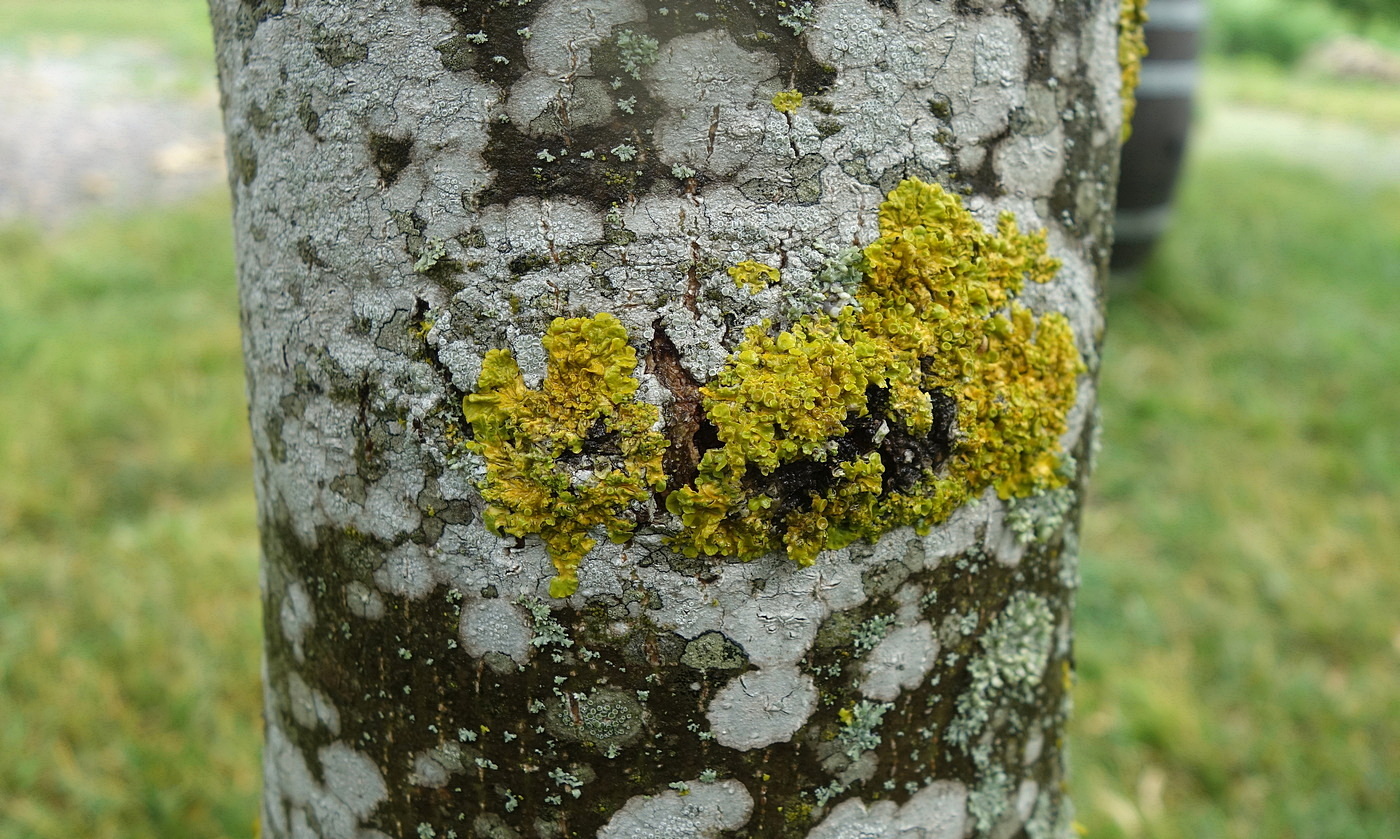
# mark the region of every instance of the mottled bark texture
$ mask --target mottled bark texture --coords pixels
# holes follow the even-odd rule
[[[1120,120],[1115,3],[1102,0],[211,0],[228,137],[264,558],[266,734],[264,836],[371,837],[862,837],[1065,836],[1070,824],[1061,748],[1069,695],[1078,495],[1090,458],[1103,274]],[[722,442],[712,394],[754,328],[780,353],[845,346],[872,269],[858,248],[878,240],[880,202],[909,178],[943,185],[990,231],[1007,211],[1025,232],[1043,230],[1058,272],[1019,291],[1030,324],[1064,323],[1083,366],[1036,475],[994,486],[990,473],[950,515],[918,507],[918,494],[967,452],[971,419],[948,386],[906,390],[925,425],[896,422],[894,374],[848,396],[849,418],[825,448],[772,469],[751,464],[730,477],[755,507],[709,507],[696,489],[682,506],[698,522],[707,508],[732,529],[696,537],[666,503],[711,466]],[[500,464],[525,450],[526,402],[548,415],[545,336],[573,354],[580,382],[609,381],[595,424],[565,441],[548,492]],[[925,520],[872,537],[797,532],[850,483],[852,465],[886,470],[860,491],[881,503],[905,492]],[[706,555],[724,532],[768,552],[750,561]],[[926,382],[940,360],[934,352],[901,374]],[[667,444],[648,473],[640,464],[650,434]],[[604,484],[611,493],[588,512],[573,502]],[[769,544],[818,551],[805,567]],[[888,354],[898,341],[884,332],[872,346]],[[556,386],[556,402],[589,396]]]

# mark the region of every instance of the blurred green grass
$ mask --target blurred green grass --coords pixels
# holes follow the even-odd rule
[[[1084,527],[1083,585],[1077,622],[1080,700],[1072,738],[1077,799],[1091,837],[1400,837],[1400,562],[1400,389],[1394,386],[1400,345],[1400,183],[1336,177],[1329,164],[1197,148],[1186,174],[1173,229],[1138,284],[1112,297],[1101,387],[1106,432]]]
[[[0,0],[0,46],[15,49],[35,40],[46,41],[59,37],[75,49],[117,40],[145,42],[160,47],[202,78],[210,74],[213,60],[213,48],[207,7],[204,0]]]
[[[0,802],[0,837],[204,837],[249,835],[256,810],[260,688],[256,542],[227,202],[212,198],[189,206],[85,223],[49,234],[16,227],[0,232],[0,335],[0,535]]]
[[[1137,285],[1114,293],[1102,379],[1106,439],[1085,521],[1078,635],[1079,705],[1071,740],[1074,789],[1083,822],[1093,837],[1400,837],[1400,562],[1400,391],[1393,382],[1400,340],[1400,184],[1348,177],[1306,154],[1274,158],[1197,146],[1187,170],[1173,231]],[[230,837],[251,835],[256,808],[260,701],[256,542],[226,201],[216,197],[177,208],[95,219],[57,231],[0,230],[0,517],[0,837]],[[58,30],[93,39],[113,31],[155,39],[189,61],[208,61],[207,26],[198,0],[0,0],[0,44]],[[1208,70],[1205,106],[1214,112],[1242,103],[1394,133],[1400,96],[1231,61]]]

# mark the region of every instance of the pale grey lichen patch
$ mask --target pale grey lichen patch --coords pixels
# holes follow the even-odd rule
[[[854,761],[860,759],[864,753],[877,749],[881,742],[880,728],[887,712],[893,708],[893,703],[879,703],[861,700],[849,708],[842,710],[840,716],[842,724],[837,733],[835,743],[841,748],[848,759]]]
[[[403,463],[400,468],[386,470],[384,477],[369,486],[362,510],[358,511],[353,521],[354,525],[364,532],[382,539],[394,539],[418,529],[422,520],[421,512],[413,502],[424,486],[424,473]]]
[[[295,581],[287,586],[279,613],[280,623],[285,640],[292,646],[295,658],[299,661],[304,659],[303,639],[306,633],[315,623],[315,614],[310,596],[300,581]]]
[[[612,114],[613,99],[608,88],[601,80],[590,78],[574,79],[530,72],[513,85],[505,107],[506,113],[522,133],[539,137],[564,135],[569,132],[606,122]],[[562,140],[559,149],[561,155],[569,152]]]
[[[753,811],[753,799],[746,787],[737,780],[707,781],[685,781],[686,795],[671,789],[654,796],[640,795],[632,797],[596,835],[601,839],[718,839],[722,832],[741,829],[748,821]]]
[[[303,727],[310,729],[323,726],[333,735],[338,736],[340,732],[340,716],[338,711],[324,693],[309,686],[299,673],[294,672],[289,676],[287,689],[289,709],[294,720]]]
[[[920,3],[902,4],[898,13],[879,10],[870,4],[827,1],[820,4],[807,36],[815,59],[845,68],[826,97],[839,115],[844,128],[823,141],[822,151],[829,159],[845,161],[843,168],[857,178],[889,189],[916,164],[919,172],[931,178],[950,164],[950,140],[969,154],[981,154],[979,143],[1002,134],[1013,112],[1024,104],[1024,69],[1028,54],[1025,40],[1014,17],[995,13],[961,16],[947,4]]]
[[[940,648],[933,636],[932,627],[926,620],[913,626],[894,630],[886,637],[862,660],[860,688],[862,694],[868,698],[886,701],[893,701],[902,690],[912,690],[922,682],[934,665]]]
[[[1049,789],[1042,789],[1037,796],[1033,811],[1025,824],[1026,839],[1073,839],[1081,834],[1075,829],[1073,802],[1069,797],[1053,795]]]
[[[377,590],[370,587],[359,581],[353,581],[346,585],[345,600],[347,607],[351,613],[358,617],[369,620],[379,620],[385,613],[385,605],[382,597]]]
[[[392,595],[416,600],[426,596],[436,584],[435,576],[423,546],[413,542],[406,542],[387,552],[383,563],[375,572],[373,576],[376,585],[382,590]]]
[[[728,640],[720,632],[705,632],[687,644],[681,658],[681,663],[700,671],[717,670],[730,670],[743,667],[747,660],[744,656],[742,648]]]
[[[1007,528],[1013,533],[1016,540],[1023,545],[1047,540],[1063,528],[1076,499],[1076,492],[1067,486],[1055,489],[1040,491],[1024,498],[1013,499],[1009,504],[1005,520]]]
[[[990,839],[1010,839],[1018,833],[1032,815],[1036,805],[1039,786],[1034,780],[1028,778],[1021,781],[1017,788],[1014,799],[992,831]]]
[[[655,64],[645,73],[648,89],[665,106],[667,114],[655,126],[655,141],[663,163],[684,166],[721,177],[732,176],[752,158],[755,149],[763,147],[771,119],[775,130],[781,120],[772,108],[755,107],[778,90],[776,58],[769,53],[744,51],[723,29],[716,29],[675,38],[661,47]]]
[[[464,749],[459,743],[448,741],[436,747],[419,752],[413,757],[413,770],[409,777],[409,782],[417,786],[439,788],[446,786],[452,775],[464,770]]]
[[[537,72],[559,76],[570,74],[586,75],[591,72],[590,58],[592,49],[606,40],[617,26],[646,19],[646,12],[639,0],[549,0],[535,16],[530,25],[531,37],[525,42],[524,55],[531,68]]]
[[[924,553],[927,561],[935,564],[941,560],[962,555],[981,544],[988,529],[988,518],[1001,507],[994,489],[989,488],[977,499],[960,507],[941,525],[930,532],[924,539]]]
[[[997,146],[993,163],[1003,187],[1017,196],[1047,196],[1053,192],[1063,173],[1065,159],[1063,130],[1057,125],[1044,136],[1013,135]]]
[[[786,741],[805,724],[817,707],[818,693],[812,676],[800,672],[794,667],[778,667],[743,674],[735,677],[719,691],[708,707],[707,717],[716,741],[722,745],[739,750],[748,750]]]
[[[967,789],[963,784],[957,781],[946,780],[935,782],[921,789],[900,808],[897,824],[904,831],[924,830],[923,839],[957,839],[965,834]],[[902,839],[910,834],[905,832],[898,834]]]
[[[976,787],[968,797],[968,809],[978,830],[986,833],[999,824],[1012,808],[1010,799],[1011,795],[1011,783],[1003,767],[995,764],[985,769]]]
[[[377,766],[369,757],[340,742],[336,742],[318,750],[318,756],[321,766],[325,789],[342,803],[359,819],[367,818],[388,795],[387,787]]]
[[[835,807],[818,825],[808,832],[806,839],[962,839],[966,832],[967,810],[967,790],[961,783],[954,781],[937,781],[919,790],[902,807],[888,800],[868,804],[857,798],[848,800]]]
[[[301,750],[289,740],[275,720],[269,719],[264,751],[264,775],[267,792],[264,798],[264,813],[268,824],[281,835],[322,837],[326,839],[355,839],[361,824],[387,797],[388,791],[380,771],[370,758],[341,742],[333,743],[316,750],[322,782],[316,781]],[[319,828],[315,831],[309,830],[312,823]]]
[[[469,655],[479,658],[491,652],[502,653],[521,665],[527,662],[534,633],[529,619],[520,607],[500,597],[491,599],[470,599],[462,604],[459,632],[463,650]]]
[[[1118,60],[1118,22],[1116,16],[1094,15],[1087,28],[1081,31],[1080,57],[1087,67],[1087,78],[1092,82],[1095,101],[1094,111],[1099,115],[1103,126],[1093,137],[1095,146],[1117,141],[1121,133],[1123,112],[1121,90],[1122,86]]]

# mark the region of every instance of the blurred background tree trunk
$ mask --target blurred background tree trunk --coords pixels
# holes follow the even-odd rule
[[[211,0],[229,151],[263,553],[266,720],[263,833],[277,837],[1052,836],[1070,832],[1061,739],[1069,702],[1077,514],[1094,431],[1094,384],[1122,108],[1116,3],[724,0],[379,0]],[[705,484],[719,453],[740,450],[715,405],[755,418],[806,387],[857,327],[832,325],[844,305],[925,330],[932,308],[894,305],[899,288],[879,292],[871,242],[913,257],[958,256],[946,269],[976,293],[1015,294],[1040,239],[994,229],[999,212],[1043,236],[1059,269],[1018,292],[1029,319],[993,329],[986,314],[941,339],[955,349],[976,328],[972,374],[937,386],[935,355],[918,355],[914,400],[934,417],[921,425],[896,411],[893,374],[833,398],[822,383],[805,408],[815,418],[844,398],[842,431],[773,466],[742,462],[732,485]],[[980,420],[1025,412],[1050,447],[1023,461],[1012,435],[977,438]],[[736,396],[793,352],[819,359],[765,397]],[[1065,324],[1074,358],[1047,368],[1050,324]],[[972,466],[980,451],[1010,459],[1009,472]],[[770,443],[799,438],[794,414]],[[851,475],[874,464],[874,489]],[[904,262],[913,286],[926,262]],[[872,353],[899,343],[881,332]]]

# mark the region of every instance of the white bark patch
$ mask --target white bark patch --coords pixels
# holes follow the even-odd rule
[[[463,603],[459,632],[463,649],[470,655],[478,658],[489,652],[497,652],[508,656],[519,664],[524,664],[528,659],[533,632],[527,617],[520,608],[501,598],[472,600]]]
[[[384,477],[369,487],[362,514],[356,517],[356,522],[362,531],[383,539],[394,539],[402,534],[414,532],[421,524],[421,514],[413,500],[424,487],[424,477],[421,471],[408,468],[406,464],[395,464],[396,468],[391,468]]]
[[[460,745],[450,741],[437,747],[418,753],[414,758],[414,769],[409,778],[409,782],[415,785],[432,788],[440,788],[446,785],[452,774],[462,771],[464,767],[462,749]]]
[[[393,595],[417,600],[425,596],[434,588],[435,580],[432,568],[428,563],[423,547],[413,542],[408,542],[393,549],[386,555],[384,563],[374,574],[374,581],[382,590]]]
[[[317,783],[309,769],[305,756],[285,735],[275,720],[269,718],[264,753],[265,798],[264,811],[269,824],[281,834],[329,839],[355,839],[361,821],[370,816],[389,793],[377,766],[369,757],[340,742],[323,747],[317,752],[323,783]],[[321,828],[318,832],[309,831],[308,813]]]
[[[888,800],[868,805],[858,798],[845,801],[832,810],[823,821],[808,833],[806,839],[963,839],[966,823],[966,788],[956,781],[938,781],[922,789],[901,807]]]
[[[747,823],[752,813],[753,800],[747,789],[737,780],[726,780],[707,783],[695,781],[688,782],[688,793],[683,796],[678,791],[670,790],[655,796],[633,796],[597,834],[598,839],[715,839],[724,831],[737,830]]]
[[[345,595],[346,604],[351,613],[359,617],[369,620],[379,620],[385,613],[385,606],[383,600],[378,591],[358,581],[353,581],[346,586]]]
[[[286,589],[279,614],[280,622],[284,637],[292,646],[295,658],[299,661],[304,660],[303,639],[305,634],[315,623],[314,609],[310,597],[301,582],[293,582]]]
[[[723,30],[717,29],[675,38],[661,47],[656,64],[647,73],[647,86],[668,112],[655,127],[656,146],[664,163],[681,164],[722,177],[731,176],[750,160],[770,127],[786,132],[786,122],[767,102],[778,89],[776,58],[769,53],[745,51]]]
[[[326,696],[320,691],[310,687],[298,673],[293,672],[288,680],[288,699],[293,719],[301,726],[311,730],[323,724],[332,735],[340,735],[340,719],[338,711]]]
[[[609,37],[614,26],[646,19],[645,10],[637,0],[554,0],[543,7],[530,24],[531,36],[525,44],[524,55],[532,70],[557,75],[589,73],[591,49]]]
[[[740,750],[750,750],[785,741],[804,725],[816,708],[818,693],[811,675],[801,673],[794,667],[783,667],[751,672],[735,677],[717,694],[707,710],[707,717],[718,744]]]
[[[994,162],[996,171],[1004,186],[1015,195],[1032,197],[1049,195],[1062,175],[1064,166],[1064,138],[1062,129],[1058,126],[1042,137],[1015,134],[997,146]]]
[[[915,689],[932,669],[940,648],[929,622],[923,621],[913,626],[895,630],[878,644],[861,664],[862,679],[859,686],[862,694],[868,698],[884,701],[894,701],[901,691]]]
[[[342,743],[338,742],[317,750],[326,792],[342,802],[359,819],[367,818],[387,796],[387,788],[378,768],[370,758]]]

